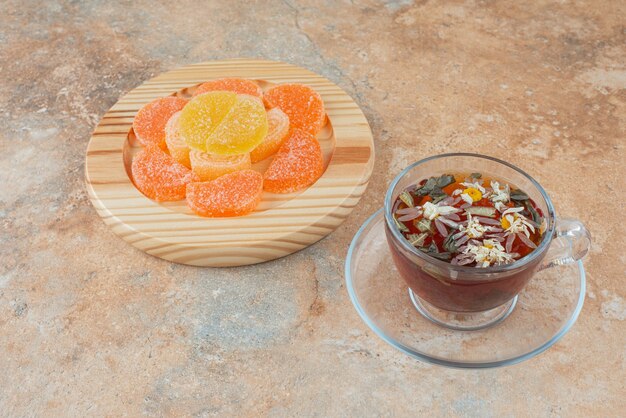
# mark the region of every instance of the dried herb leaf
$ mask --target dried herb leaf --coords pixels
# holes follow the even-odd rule
[[[526,208],[529,212],[532,218],[533,222],[534,222],[539,225],[541,224],[542,220],[541,215],[540,217],[538,213],[532,205],[529,200],[523,201]]]
[[[458,249],[458,245],[457,247],[456,242],[453,237],[453,234],[449,234],[444,240],[443,242],[443,246],[448,252],[453,253],[457,251]]]
[[[414,246],[419,247],[423,245],[425,240],[428,236],[428,234],[426,233],[422,233],[420,234],[410,234],[406,237],[409,242]]]
[[[436,184],[437,179],[434,177],[430,177],[427,181],[423,187],[429,190],[430,191]]]
[[[399,195],[399,199],[403,202],[409,207],[411,208],[415,206],[413,196],[409,193],[406,190]]]
[[[420,250],[428,255],[441,260],[444,261],[448,261],[452,258],[452,254],[449,252],[439,252],[438,248],[437,247],[434,243],[430,243],[429,247],[421,247],[419,248]]]
[[[433,189],[436,185],[436,183],[437,179],[434,177],[430,177],[423,186],[416,190],[416,194],[420,196],[425,196],[429,194]]]
[[[416,227],[422,232],[431,232],[433,231],[432,226],[432,221],[428,219],[424,218],[421,219],[421,220],[417,222]]]
[[[524,201],[529,200],[529,196],[527,194],[520,190],[514,190],[510,193],[510,197],[512,200],[519,201]]]
[[[495,217],[496,213],[496,209],[491,207],[475,206],[471,206],[467,208],[466,207],[465,212],[470,214],[475,215],[490,217]]]
[[[395,213],[392,217],[396,225],[400,231],[405,232],[409,232],[409,231],[408,227],[401,222],[396,219]]]
[[[470,177],[475,179],[479,179],[483,176],[482,175],[481,173],[474,172],[476,173],[472,173],[471,172]]]
[[[450,252],[427,252],[426,254],[430,256],[438,259],[444,261],[449,261],[452,257],[452,256]]]
[[[436,185],[441,189],[455,182],[455,179],[453,175],[447,174],[445,174],[436,179]]]
[[[448,195],[441,189],[455,182],[454,176],[447,174],[445,174],[439,177],[430,177],[423,186],[415,190],[415,193],[419,196],[425,196],[429,195],[433,200],[433,204],[445,199]]]
[[[435,187],[429,194],[429,195],[433,200],[432,204],[435,204],[443,200],[449,196],[439,188]]]

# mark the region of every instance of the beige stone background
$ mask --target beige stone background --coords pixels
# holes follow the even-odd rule
[[[624,239],[626,95],[626,4],[622,1],[309,1],[135,1],[51,2],[3,0],[0,32],[0,416],[34,416],[465,416],[488,417],[513,416],[623,416],[626,412],[626,308]],[[368,191],[349,219],[325,240],[295,255],[262,265],[233,269],[202,269],[172,264],[143,254],[120,240],[104,225],[89,202],[83,181],[85,148],[95,123],[120,96],[150,77],[188,63],[230,57],[258,57],[287,61],[313,70],[343,87],[364,110],[375,136],[377,160]],[[405,356],[377,338],[360,319],[347,298],[342,267],[349,242],[361,223],[381,205],[387,184],[398,171],[418,158],[449,151],[481,152],[513,162],[537,178],[552,195],[559,213],[584,220],[594,236],[593,248],[585,263],[588,273],[588,296],[580,319],[567,336],[542,355],[514,367],[485,371],[462,371],[428,365]]]

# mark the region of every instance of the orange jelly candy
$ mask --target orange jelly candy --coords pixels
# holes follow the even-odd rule
[[[268,132],[265,138],[255,149],[250,152],[250,156],[252,163],[254,163],[263,160],[276,153],[286,138],[289,130],[289,118],[283,111],[278,108],[274,108],[267,112],[268,126]]]
[[[196,150],[192,150],[189,155],[192,169],[203,181],[213,180],[219,177],[232,172],[243,170],[251,168],[250,154],[245,154],[226,156],[211,154]]]
[[[164,152],[156,146],[152,145],[141,150],[133,159],[131,167],[132,175],[135,185],[143,194],[152,199],[158,201],[175,201],[185,199],[186,183],[200,180],[200,178],[189,169]]]
[[[301,190],[313,184],[323,174],[324,168],[323,158],[320,144],[314,136],[304,131],[295,129],[290,131],[289,135],[279,150],[266,171],[264,175],[264,189],[269,192],[274,193],[289,193]]]
[[[279,107],[289,118],[290,126],[308,132],[313,135],[317,135],[325,124],[325,112],[323,100],[319,94],[311,88],[305,85],[299,84],[283,84],[273,87],[265,92],[263,97],[268,108],[272,108]]]
[[[190,157],[189,158],[190,149],[181,136],[178,125],[178,120],[180,116],[180,112],[176,112],[170,119],[166,125],[165,130],[166,135],[165,140],[169,153],[175,160],[189,168],[191,168]]]
[[[154,100],[143,107],[138,111],[133,121],[133,130],[140,143],[145,146],[151,144],[155,144],[163,147],[165,139],[165,126],[173,114],[181,110],[187,104],[187,100],[175,97],[166,97]]]
[[[238,78],[223,78],[206,82],[198,86],[192,95],[195,96],[212,91],[230,91],[239,94],[244,94],[258,97],[262,97],[262,89],[255,83],[250,80]]]
[[[212,181],[206,182],[195,182],[187,184],[186,196],[188,205],[197,215],[208,217],[228,217],[245,215],[253,211],[260,202],[263,186],[263,178],[261,174],[252,170],[244,170],[227,174]]]

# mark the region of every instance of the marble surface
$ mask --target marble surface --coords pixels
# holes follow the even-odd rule
[[[379,1],[149,2],[43,2],[7,0],[0,18],[0,301],[0,416],[446,416],[618,416],[626,410],[625,289],[624,223],[626,100],[626,4],[619,1]],[[375,135],[377,159],[369,189],[349,219],[325,240],[292,256],[262,265],[230,269],[204,269],[172,264],[143,254],[123,242],[105,226],[89,202],[84,184],[84,153],[91,132],[100,117],[120,96],[150,77],[183,64],[230,57],[259,57],[291,62],[318,72],[344,88],[364,110]],[[583,220],[593,234],[594,245],[585,263],[588,273],[587,300],[580,319],[568,335],[547,352],[518,366],[486,371],[463,371],[428,365],[405,356],[376,337],[359,318],[348,299],[342,268],[348,244],[361,223],[381,205],[384,191],[395,173],[417,158],[448,151],[480,152],[511,161],[536,177],[550,193],[560,214]]]

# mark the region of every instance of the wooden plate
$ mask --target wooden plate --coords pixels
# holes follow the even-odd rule
[[[201,266],[240,266],[272,260],[290,254],[316,242],[330,233],[345,220],[364,192],[373,168],[374,150],[372,134],[365,116],[355,102],[340,88],[328,80],[303,68],[280,62],[260,60],[239,59],[207,62],[182,67],[155,77],[125,95],[106,113],[93,133],[88,146],[86,158],[86,181],[91,200],[99,214],[115,233],[134,246],[154,256],[179,263]],[[322,95],[328,116],[328,124],[318,136],[323,149],[326,169],[322,177],[311,187],[299,193],[282,195],[264,192],[261,203],[255,212],[247,216],[232,218],[205,218],[195,215],[183,201],[162,203],[151,201],[136,189],[131,180],[130,167],[133,155],[139,148],[132,131],[132,121],[137,111],[145,104],[157,98],[172,95],[188,97],[196,86],[205,81],[224,77],[240,77],[254,80],[263,88],[276,84],[290,82],[307,84]],[[270,159],[252,167],[263,172]]]

